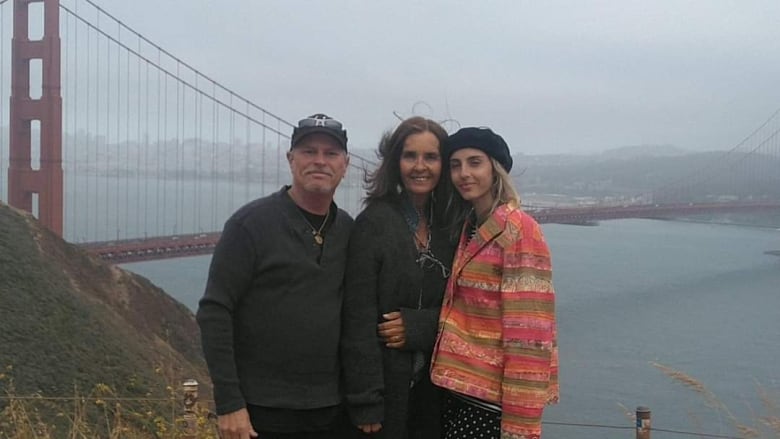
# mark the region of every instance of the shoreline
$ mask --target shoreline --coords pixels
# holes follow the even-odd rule
[[[732,226],[770,230],[776,230],[780,231],[780,225],[774,224],[753,224],[749,223],[727,222],[707,220],[703,220],[686,218],[647,218],[664,221],[675,221],[684,223],[705,224],[717,225]]]

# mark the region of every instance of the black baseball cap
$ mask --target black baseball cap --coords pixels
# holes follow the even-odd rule
[[[342,147],[347,152],[347,133],[341,122],[322,113],[318,113],[310,116],[299,121],[298,126],[293,129],[293,133],[291,139],[291,150],[299,143],[301,139],[310,134],[319,133],[328,135],[335,139]]]

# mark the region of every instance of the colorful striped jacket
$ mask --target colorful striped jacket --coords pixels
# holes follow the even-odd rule
[[[540,228],[534,219],[517,207],[505,204],[500,206],[477,230],[473,238],[468,238],[465,225],[454,261],[440,316],[438,337],[432,360],[431,377],[433,384],[501,406],[501,439],[535,439],[541,436],[541,419],[544,406],[558,401],[558,355],[554,292],[551,280],[551,264],[549,251]]]

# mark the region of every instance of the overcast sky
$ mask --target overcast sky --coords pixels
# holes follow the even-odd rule
[[[625,145],[668,144],[691,150],[730,149],[780,107],[780,1],[452,1],[413,1],[177,0],[94,0],[132,28],[237,93],[291,122],[313,112],[325,112],[345,122],[354,148],[374,148],[381,132],[397,124],[393,111],[405,116],[416,114],[457,121],[463,126],[485,124],[504,136],[515,153],[596,152]]]

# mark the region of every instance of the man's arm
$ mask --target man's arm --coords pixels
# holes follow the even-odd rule
[[[205,293],[200,302],[196,317],[200,327],[203,350],[214,387],[214,396],[218,415],[232,413],[245,407],[245,402],[239,386],[239,380],[234,354],[234,324],[235,310],[243,294],[251,287],[255,262],[255,248],[250,235],[242,225],[234,221],[228,221],[213,254]]]

